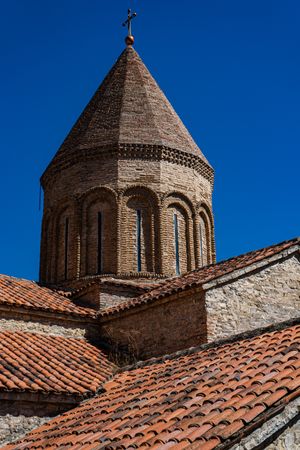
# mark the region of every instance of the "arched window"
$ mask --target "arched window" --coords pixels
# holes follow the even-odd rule
[[[73,223],[72,219],[73,217],[71,209],[67,207],[63,212],[58,218],[56,236],[57,247],[56,266],[56,281],[64,281],[69,279],[73,276],[72,271],[71,256],[72,258],[72,245],[74,244],[72,241],[72,234],[73,232],[72,227]]]
[[[92,203],[87,207],[86,216],[86,221],[83,228],[84,249],[83,260],[86,264],[85,273],[89,275],[108,273],[114,273],[116,252],[114,248],[116,240],[116,221],[112,219],[115,215],[115,211],[111,204],[107,201],[103,200],[104,201],[96,201]]]
[[[90,275],[111,274],[116,273],[117,269],[117,208],[116,199],[113,191],[101,187],[91,191],[82,198],[82,212],[81,241],[80,272],[81,276]]]
[[[166,245],[165,258],[167,269],[169,273],[178,275],[187,272],[190,268],[189,238],[188,221],[188,217],[186,211],[179,204],[171,204],[167,209],[167,214]]]
[[[137,271],[140,272],[142,271],[142,239],[141,241],[142,235],[142,212],[139,208],[136,211],[136,231],[137,259]]]
[[[154,272],[153,235],[153,207],[149,201],[141,196],[133,196],[128,199],[126,203],[126,208],[124,216],[125,220],[121,228],[121,239],[124,240],[123,253],[124,256],[123,261],[124,266],[123,270],[131,272]]]
[[[199,223],[199,232],[200,254],[200,266],[204,266],[210,263],[210,247],[209,243],[210,235],[209,230],[208,221],[206,217],[203,213],[200,214]]]
[[[68,258],[69,240],[69,217],[66,217],[65,219],[64,230],[64,279],[67,280],[68,276]]]
[[[103,214],[100,210],[98,213],[98,224],[97,243],[97,274],[101,274],[103,270],[103,242],[102,244],[103,236]]]
[[[176,275],[179,275],[180,273],[180,263],[179,244],[179,232],[178,215],[175,213],[173,217],[174,225],[174,236],[175,256],[175,261],[176,271]]]

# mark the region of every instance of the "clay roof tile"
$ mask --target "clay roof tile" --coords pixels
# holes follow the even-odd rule
[[[166,357],[164,362],[159,359],[153,359],[122,370],[115,375],[113,384],[109,381],[105,384],[102,393],[29,434],[11,448],[15,450],[39,448],[44,449],[54,442],[70,443],[84,446],[89,450],[96,448],[163,448],[214,449],[232,438],[236,439],[245,435],[273,416],[275,408],[279,413],[287,403],[300,395],[300,370],[290,367],[291,377],[285,375],[287,362],[278,360],[275,371],[268,363],[277,352],[280,345],[283,352],[293,345],[295,362],[300,360],[300,336],[297,331],[300,319],[275,329],[270,329],[257,335],[209,348],[200,347]],[[218,389],[207,388],[207,362],[209,360]],[[223,365],[234,366],[234,372],[229,380],[223,377]],[[249,381],[243,386],[234,374],[238,374]],[[245,366],[245,348],[253,364]],[[185,379],[185,384],[176,383],[177,379]],[[224,353],[228,362],[224,364]]]

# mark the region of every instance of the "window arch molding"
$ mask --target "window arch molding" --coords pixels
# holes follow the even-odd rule
[[[197,205],[196,211],[199,218],[198,222],[201,227],[201,220],[203,221],[205,228],[205,236],[202,236],[203,240],[205,237],[205,244],[207,255],[205,263],[208,264],[215,262],[215,252],[213,236],[214,236],[214,226],[213,215],[211,210],[207,204],[202,202]],[[200,264],[202,264],[201,261],[202,257],[201,252],[201,244],[200,240],[201,238],[199,235],[199,242],[200,246],[199,251],[199,256]],[[197,233],[201,230],[196,230]]]
[[[121,239],[121,251],[122,255],[123,271],[137,273],[156,273],[159,265],[158,247],[159,237],[159,206],[160,202],[159,197],[153,190],[147,187],[139,185],[133,185],[120,192],[120,200],[122,212],[121,214],[123,223],[120,231]]]
[[[160,204],[160,199],[156,192],[149,188],[145,186],[139,185],[136,185],[128,187],[120,192],[120,200],[124,202],[125,201],[126,202],[129,196],[130,197],[138,196],[142,198],[147,198],[149,202],[153,208],[157,209]]]
[[[117,201],[117,195],[114,190],[103,186],[99,186],[91,189],[80,196],[81,222],[81,252],[80,271],[81,275],[96,275],[102,273],[115,273],[117,264],[117,250],[116,246],[117,228],[117,212],[118,208]],[[98,221],[101,217],[101,222]]]
[[[178,275],[187,272],[193,268],[194,255],[193,254],[193,213],[188,203],[183,199],[178,196],[171,195],[166,198],[164,204],[164,227],[167,238],[164,244],[165,248],[164,252],[165,256],[165,267],[167,267],[170,275]]]
[[[189,219],[192,219],[195,215],[196,211],[194,206],[191,200],[184,194],[176,191],[172,191],[164,195],[162,201],[163,208],[167,208],[169,207],[171,203],[175,203],[179,205],[185,210],[187,215]]]
[[[205,203],[203,202],[201,202],[196,205],[196,213],[198,214],[202,212],[204,212],[204,213],[207,217],[208,218],[210,227],[213,228],[214,220],[213,221],[213,216],[211,208]]]
[[[95,201],[100,198],[107,199],[107,198],[111,199],[112,203],[118,204],[117,203],[117,192],[112,189],[108,187],[104,186],[98,186],[90,189],[84,193],[79,197],[79,201],[81,205],[81,209],[82,208],[89,203],[93,203]]]
[[[54,281],[63,281],[73,277],[75,275],[72,271],[74,267],[72,264],[72,260],[74,256],[74,225],[76,214],[76,202],[75,198],[61,200],[59,208],[54,213],[53,218],[54,228],[52,246],[51,244],[52,254],[51,269],[49,269],[53,275]]]

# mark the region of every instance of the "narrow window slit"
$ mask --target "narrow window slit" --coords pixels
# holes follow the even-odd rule
[[[66,218],[65,221],[65,230],[64,249],[64,276],[65,280],[67,279],[68,275],[68,256],[69,238],[69,218]]]
[[[178,218],[177,214],[174,214],[173,220],[174,224],[174,234],[175,248],[175,252],[176,270],[176,275],[179,275],[180,273],[180,264],[179,245],[179,235]]]
[[[137,232],[136,236],[137,250],[137,271],[140,272],[141,272],[142,268],[142,259],[141,250],[142,252],[141,245],[141,225],[142,217],[141,210],[137,210],[136,213],[136,218]]]
[[[204,264],[204,260],[203,262],[204,259],[203,248],[203,234],[202,223],[199,224],[200,240],[200,254],[201,266],[205,265]]]
[[[102,213],[100,212],[98,212],[98,239],[97,258],[97,272],[98,274],[102,273],[103,268],[102,253],[102,230],[103,226],[102,222],[103,220]]]

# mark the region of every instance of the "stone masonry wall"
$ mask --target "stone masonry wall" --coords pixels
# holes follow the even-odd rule
[[[232,450],[248,450],[252,449],[259,450],[296,450],[300,448],[300,430],[299,411],[300,401],[298,397],[297,399],[287,404],[282,412],[263,423],[249,435],[244,437],[240,442],[232,447]]]
[[[83,326],[76,326],[72,327],[59,325],[55,323],[42,323],[38,321],[31,320],[29,321],[0,318],[0,331],[9,331],[37,333],[59,336],[77,338],[81,338],[85,337],[87,333],[87,329]]]
[[[137,297],[141,293],[137,293],[136,290],[132,289],[129,287],[123,287],[115,288],[107,286],[101,288],[100,300],[100,308],[102,309],[111,307],[119,304],[131,298]]]
[[[202,292],[190,291],[188,296],[180,294],[173,297],[171,301],[159,301],[152,305],[147,305],[145,308],[141,307],[127,312],[123,312],[121,316],[108,316],[100,318],[100,332],[102,337],[111,343],[116,344],[125,349],[128,348],[134,355],[135,359],[144,359],[163,355],[204,343],[206,340],[206,320],[203,295]]]
[[[57,402],[53,403],[37,401],[35,397],[30,401],[26,400],[22,400],[22,394],[17,396],[12,393],[11,400],[0,399],[0,446],[18,439],[33,429],[41,425],[50,419],[55,415],[59,414],[75,405],[66,404]],[[0,332],[7,331],[26,332],[66,337],[75,338],[81,338],[93,336],[97,338],[98,329],[94,329],[89,325],[78,322],[72,322],[56,321],[50,317],[39,317],[29,313],[20,314],[20,318],[14,318],[10,316],[10,312],[1,311],[0,326]]]
[[[77,405],[77,403],[61,403],[58,400],[49,402],[47,396],[45,396],[46,401],[42,400],[40,397],[33,394],[30,400],[27,395],[27,400],[22,399],[23,394],[16,395],[11,392],[11,400],[0,398],[0,445],[7,443],[16,441],[31,430],[40,426],[54,417],[61,414]]]
[[[42,425],[46,422],[52,418],[50,417],[41,417],[35,416],[27,417],[23,415],[15,416],[9,414],[4,415],[0,415],[0,445],[8,444],[17,440],[32,430]]]
[[[40,314],[38,311],[10,310],[1,309],[0,314],[0,331],[16,331],[38,333],[76,338],[89,338],[98,335],[98,325],[96,319],[94,321],[84,318],[81,320],[67,320],[67,318],[58,317],[54,314]]]
[[[206,292],[205,300],[207,311],[207,319],[208,341],[224,338],[234,334],[265,326],[299,316],[300,300],[300,264],[298,259],[294,256],[286,260],[262,269],[255,273],[245,275],[237,280],[211,289]]]
[[[295,450],[300,448],[300,421],[298,420],[295,424],[288,428],[271,444],[266,447],[264,447],[268,450]]]

